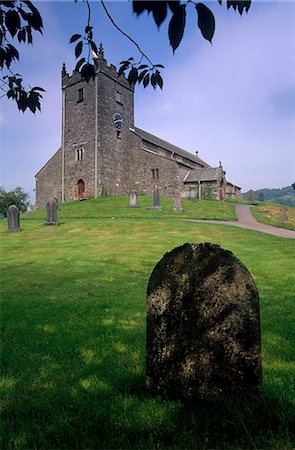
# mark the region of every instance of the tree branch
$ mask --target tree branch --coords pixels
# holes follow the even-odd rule
[[[150,66],[154,67],[154,65],[147,55],[145,54],[139,46],[136,41],[135,41],[125,32],[115,23],[112,17],[106,7],[104,0],[100,0],[104,10],[109,19],[115,28],[129,40],[134,44],[143,57],[147,59],[147,61],[152,65]]]

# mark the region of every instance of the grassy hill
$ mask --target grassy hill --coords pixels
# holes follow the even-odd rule
[[[108,199],[99,201],[75,202],[59,206],[60,226],[44,227],[44,210],[23,216],[21,233],[7,233],[6,221],[0,222],[1,304],[1,449],[49,448],[53,449],[86,448],[132,449],[243,448],[294,448],[295,440],[293,427],[295,390],[294,385],[294,301],[295,275],[292,269],[295,241],[228,226],[180,221],[178,215],[167,210],[159,213],[141,208],[122,214],[119,205]],[[218,402],[185,402],[161,396],[151,396],[145,389],[145,350],[146,288],[152,270],[164,253],[186,242],[212,242],[232,251],[248,268],[255,280],[260,294],[262,338],[263,388],[261,394],[247,398],[226,399]],[[199,210],[185,213],[213,218],[212,204],[198,202]]]
[[[255,200],[259,201],[259,194],[262,193],[264,194],[264,200],[270,202],[278,203],[284,205],[295,206],[295,191],[293,187],[292,186],[288,186],[283,188],[273,189],[266,188],[254,191],[255,196]],[[248,198],[249,191],[247,192],[242,194],[244,199],[247,200]]]

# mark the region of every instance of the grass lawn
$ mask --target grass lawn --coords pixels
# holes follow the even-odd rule
[[[275,204],[271,203],[264,203],[261,205],[255,206],[251,208],[252,213],[256,220],[263,223],[279,227],[295,230],[295,207]]]
[[[152,219],[158,218],[175,219],[173,218],[192,219],[231,220],[237,220],[235,210],[232,203],[211,200],[191,201],[187,199],[182,199],[183,212],[179,213],[172,213],[172,199],[160,198],[160,204],[163,209],[159,211],[149,209],[153,204],[153,198],[145,196],[139,196],[139,208],[129,208],[129,197],[119,197],[92,199],[85,201],[75,201],[66,203],[60,206],[58,217],[61,221],[65,218],[113,218],[128,217]],[[31,214],[21,216],[28,219],[30,218],[39,218],[45,220],[46,214],[43,208]]]
[[[1,432],[1,448],[49,448],[54,449],[69,448],[173,448],[294,448],[295,440],[291,424],[294,417],[294,294],[295,280],[293,266],[295,241],[222,225],[180,222],[176,213],[151,219],[110,215],[104,201],[87,201],[62,205],[58,214],[62,224],[54,227],[44,227],[44,211],[33,213],[21,222],[23,232],[8,234],[6,221],[0,222],[1,254],[1,401],[2,405]],[[261,395],[249,399],[237,398],[212,403],[200,402],[185,402],[147,394],[145,387],[145,340],[146,288],[151,271],[164,253],[186,242],[212,242],[232,251],[250,270],[260,291],[263,359],[263,390]]]

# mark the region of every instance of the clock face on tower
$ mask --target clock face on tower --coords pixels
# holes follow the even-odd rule
[[[113,114],[113,119],[115,127],[119,130],[123,128],[124,123],[123,118],[121,114],[122,113],[117,112]]]

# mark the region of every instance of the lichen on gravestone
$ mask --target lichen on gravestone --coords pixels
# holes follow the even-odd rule
[[[260,332],[259,303],[258,291],[251,275],[244,265],[230,252],[216,245],[206,243],[196,245],[186,244],[173,250],[165,255],[154,268],[149,281],[147,293],[147,387],[154,392],[162,392],[180,398],[211,400],[226,395],[233,395],[260,388],[262,378]]]

